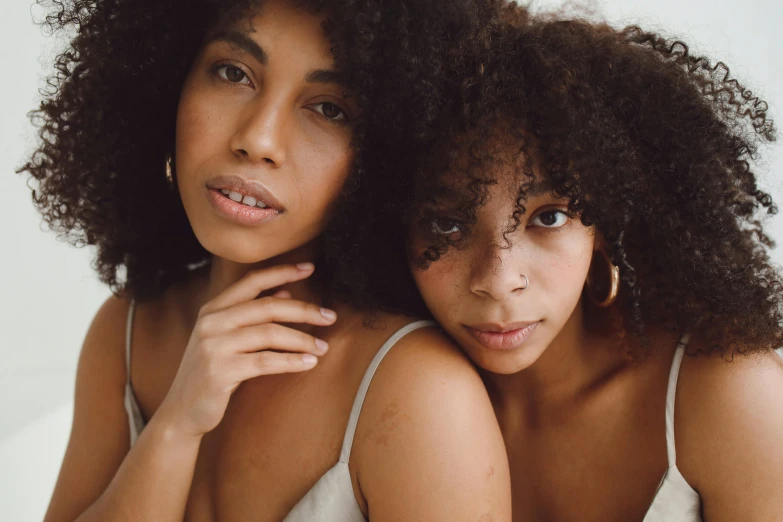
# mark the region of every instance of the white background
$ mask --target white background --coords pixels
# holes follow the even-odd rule
[[[47,37],[31,20],[40,17],[40,11],[31,7],[32,0],[3,0],[5,14],[0,22],[0,520],[18,522],[41,520],[54,484],[70,428],[75,370],[81,343],[92,316],[109,293],[91,270],[92,249],[77,249],[56,240],[54,233],[41,230],[41,219],[33,207],[26,179],[13,173],[35,146],[35,133],[25,114],[39,103],[38,91],[51,67],[55,49],[63,43]],[[772,0],[729,1],[725,0],[604,0],[587,4],[618,26],[634,22],[684,38],[696,50],[728,63],[733,76],[771,104],[771,116],[783,126],[783,68],[782,9]],[[764,163],[757,168],[763,185],[779,202],[783,202],[783,131],[780,142],[764,150]],[[783,239],[782,219],[774,218],[769,224],[773,237]],[[562,3],[538,0],[534,6],[547,9]],[[776,250],[774,257],[780,263],[783,254]]]

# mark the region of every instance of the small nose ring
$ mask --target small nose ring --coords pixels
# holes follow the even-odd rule
[[[519,290],[526,290],[529,286],[529,281],[527,277],[523,273],[521,276],[524,280],[524,286],[520,287]]]

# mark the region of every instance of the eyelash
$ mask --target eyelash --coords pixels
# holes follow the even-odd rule
[[[532,218],[528,225],[528,227],[542,228],[547,230],[558,231],[560,230],[569,224],[571,219],[571,215],[567,212],[563,210],[559,209],[546,209],[536,214],[535,218]],[[558,226],[535,225],[534,222],[540,218],[541,216],[546,214],[557,214],[565,217],[566,221],[562,224]]]
[[[218,63],[213,69],[213,73],[219,77],[224,82],[235,85],[246,85],[253,86],[248,74],[240,67],[234,64]],[[351,122],[346,110],[338,104],[326,101],[309,105],[308,107],[317,107],[327,105],[331,105],[337,108],[340,112],[342,117],[334,118],[327,117],[323,112],[323,110],[311,109],[329,123],[344,126]],[[240,71],[250,84],[240,82],[235,82],[228,79],[225,73],[230,68]]]
[[[334,124],[339,125],[347,125],[350,121],[346,110],[341,107],[337,104],[332,102],[325,101],[309,105],[310,107],[314,107],[326,105],[332,105],[340,111],[342,117],[334,118],[330,118],[326,116],[323,112],[313,109],[313,110],[327,121]]]
[[[438,237],[445,237],[454,241],[459,241],[462,239],[466,229],[465,225],[459,221],[447,218],[436,218],[429,221],[428,226],[426,226],[426,231],[433,236]],[[441,222],[447,221],[450,225],[446,230],[438,225],[439,220]],[[452,237],[456,235],[458,237]]]
[[[247,72],[246,72],[240,67],[234,64],[226,63],[217,63],[213,69],[213,73],[219,77],[223,81],[235,85],[249,85],[244,83],[231,81],[227,77],[224,73],[228,68],[234,69],[239,71],[243,74],[244,78],[250,82],[250,85],[253,85],[251,81]]]
[[[558,232],[570,224],[571,216],[568,212],[558,209],[546,209],[535,216],[528,225],[528,227],[541,228],[549,231]],[[447,218],[438,218],[429,221],[429,232],[435,236],[452,236],[458,234],[461,236],[465,233],[464,225],[456,220],[451,220]],[[566,221],[562,224],[558,226],[535,225],[532,223],[539,219],[542,215],[551,213],[560,215],[565,217]],[[450,227],[446,230],[438,225],[438,221],[448,221]]]

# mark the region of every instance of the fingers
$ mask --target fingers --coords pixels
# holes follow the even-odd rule
[[[304,372],[315,367],[319,358],[311,354],[282,353],[270,351],[262,351],[257,353],[243,354],[235,360],[233,373],[236,379],[242,381],[264,375]]]
[[[281,298],[272,296],[256,299],[208,314],[200,317],[196,326],[199,335],[202,339],[206,339],[222,335],[232,330],[268,323],[303,323],[318,326],[328,326],[335,323],[337,313],[314,304],[292,299],[289,294]]]
[[[239,329],[213,342],[220,343],[215,349],[233,353],[250,353],[265,350],[271,350],[301,353],[308,353],[318,356],[324,355],[328,350],[328,343],[313,336],[297,330],[274,323],[268,323]]]
[[[219,310],[247,301],[253,300],[262,292],[281,285],[301,280],[313,275],[314,267],[311,263],[303,263],[298,265],[282,265],[251,272],[238,281],[230,285],[216,297],[202,307],[202,313],[209,313]]]

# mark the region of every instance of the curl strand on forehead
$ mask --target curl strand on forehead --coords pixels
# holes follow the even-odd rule
[[[679,331],[689,329],[705,338],[710,350],[746,352],[771,349],[783,344],[783,284],[769,257],[770,238],[766,233],[761,219],[777,210],[770,196],[756,186],[755,163],[760,145],[776,139],[775,126],[767,114],[767,104],[750,94],[723,63],[691,55],[686,44],[634,27],[619,31],[601,23],[525,14],[498,28],[489,49],[479,49],[462,64],[463,88],[451,101],[457,110],[437,123],[439,140],[431,149],[443,151],[444,162],[424,170],[417,186],[417,200],[424,206],[436,199],[458,171],[459,211],[469,218],[485,201],[486,187],[493,185],[505,169],[487,167],[497,160],[493,139],[500,135],[520,149],[557,196],[568,200],[569,209],[602,233],[613,261],[621,269],[621,294],[618,303],[627,333],[641,335],[647,326]],[[430,250],[421,266],[437,261],[452,245],[442,240]],[[517,211],[524,214],[525,186],[521,183]]]
[[[67,50],[58,56],[42,104],[32,116],[42,135],[38,147],[18,171],[35,179],[35,203],[51,227],[71,243],[96,246],[95,266],[101,279],[115,291],[139,299],[154,299],[173,283],[187,279],[192,268],[209,260],[208,254],[194,236],[178,195],[168,189],[163,173],[164,161],[175,140],[177,107],[183,83],[210,29],[238,20],[264,5],[262,0],[180,0],[38,0],[49,11],[45,23],[52,32],[63,32],[73,37]],[[471,48],[486,47],[492,27],[497,26],[500,0],[291,0],[310,13],[322,15],[337,70],[345,74],[343,82],[363,112],[352,133],[356,159],[350,180],[322,237],[323,253],[318,272],[324,279],[325,294],[366,309],[382,308],[410,313],[426,313],[403,260],[405,244],[399,216],[406,215],[418,160],[427,154],[427,141],[433,138],[432,120],[445,113],[454,88],[453,65]],[[399,206],[389,213],[378,212],[381,202],[393,197]]]

